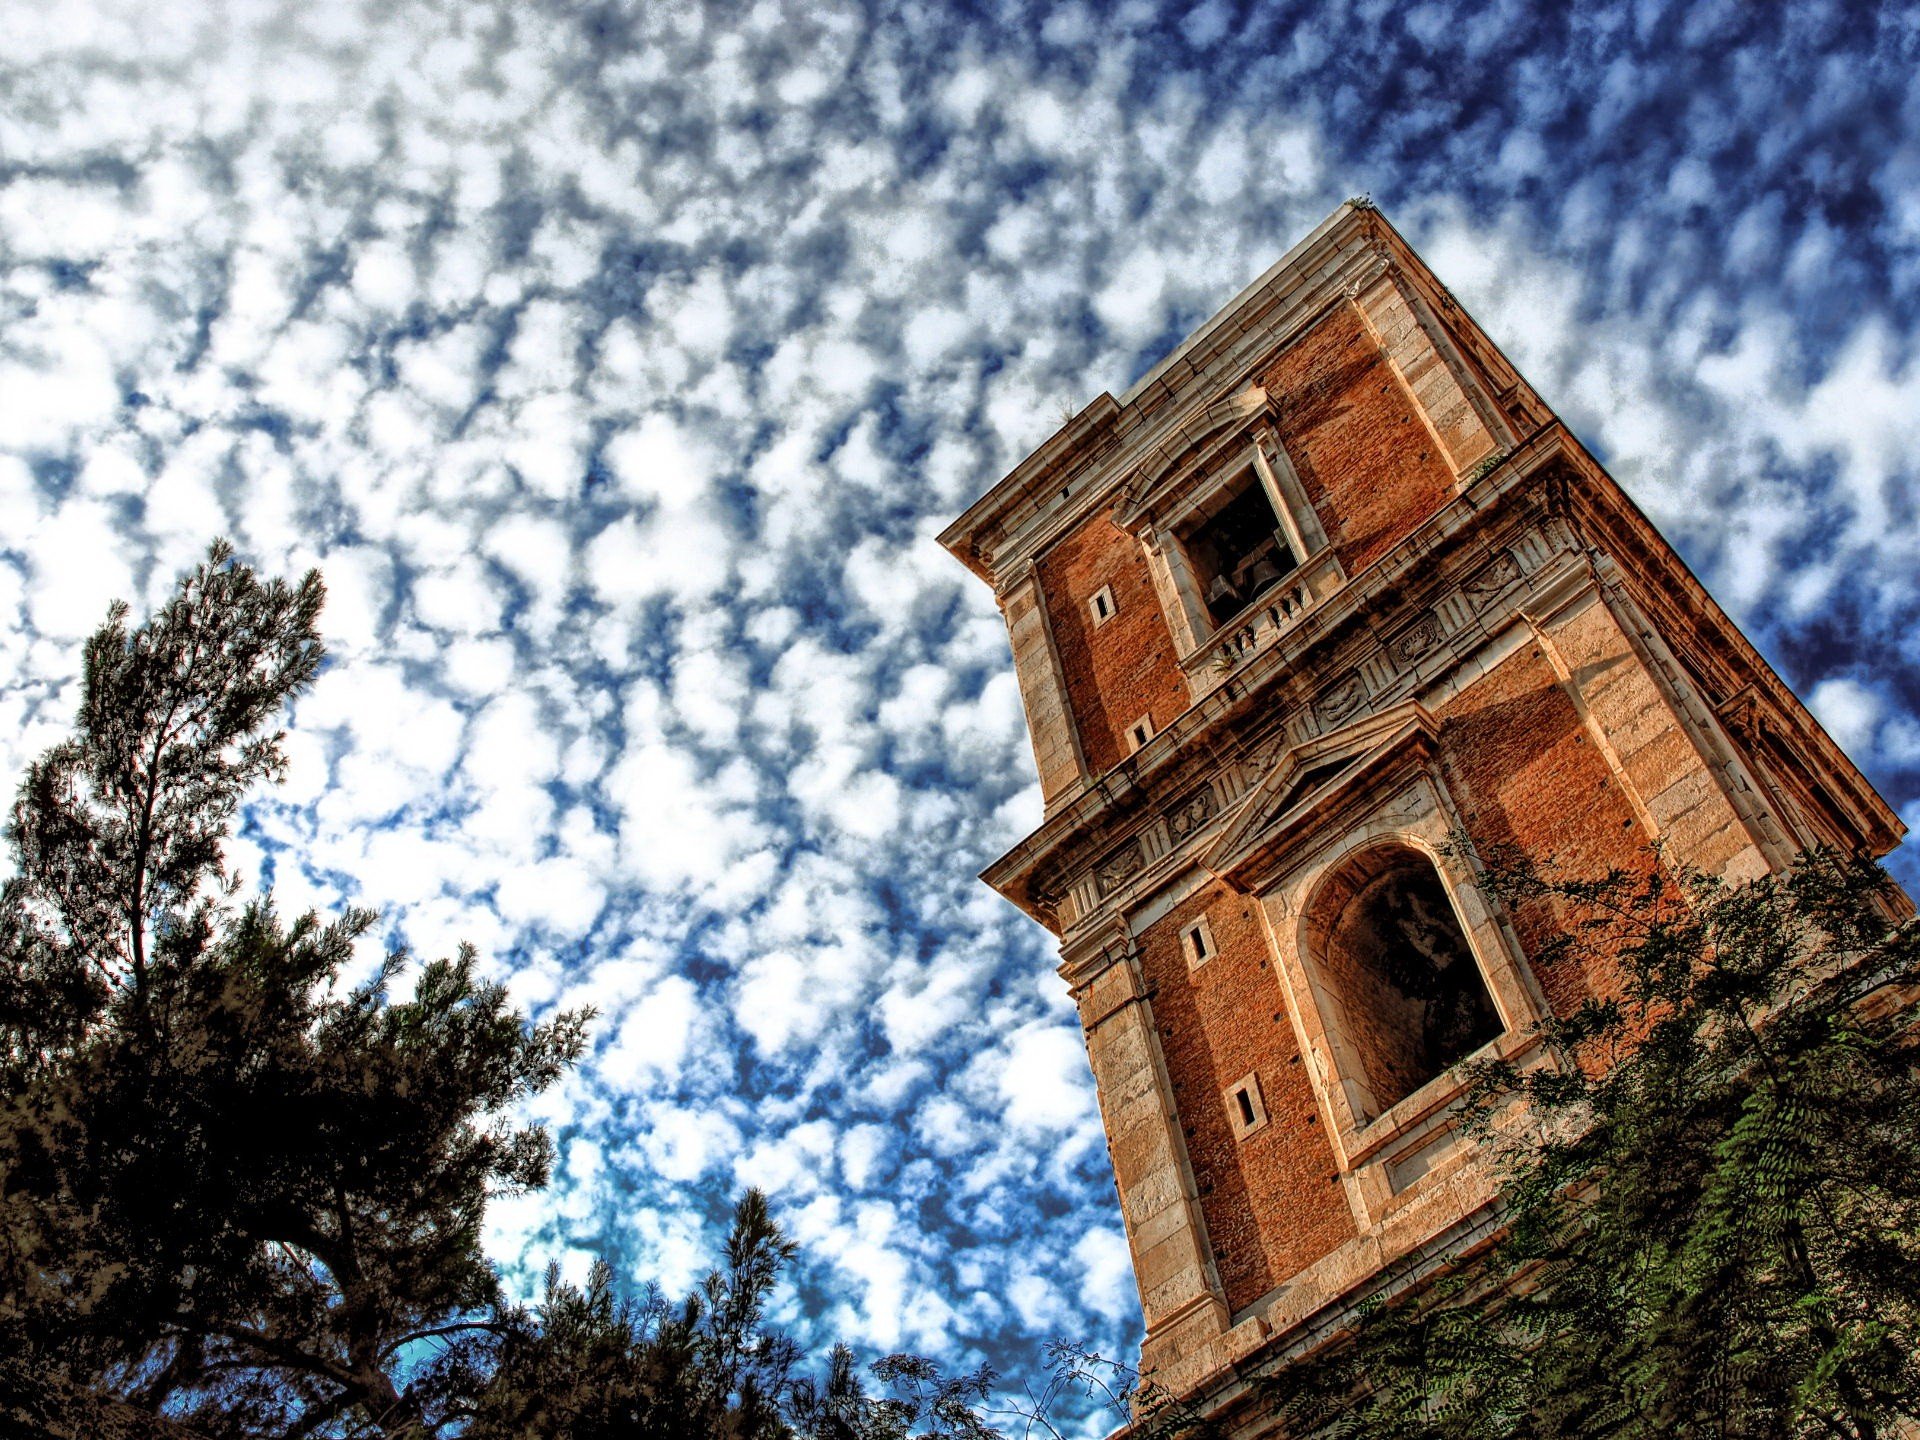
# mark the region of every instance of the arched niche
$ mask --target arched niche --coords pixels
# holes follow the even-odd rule
[[[1302,914],[1302,952],[1312,969],[1334,1058],[1360,1124],[1377,1117],[1501,1034],[1505,1026],[1441,875],[1428,854],[1402,842],[1370,846],[1339,864],[1319,882]]]

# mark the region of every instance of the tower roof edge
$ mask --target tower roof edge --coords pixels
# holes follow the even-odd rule
[[[1203,348],[1207,341],[1231,329],[1234,317],[1255,304],[1279,279],[1300,268],[1303,261],[1327,240],[1348,218],[1373,210],[1371,203],[1349,200],[1342,203],[1307,235],[1288,249],[1277,261],[1189,334],[1122,394],[1118,403],[1123,408],[1131,406]]]
[[[998,588],[1004,577],[997,574],[992,552],[1001,540],[1069,497],[1052,493],[1057,486],[1082,491],[1073,479],[1121,440],[1125,451],[1166,421],[1263,317],[1269,317],[1278,297],[1319,292],[1340,269],[1354,232],[1376,213],[1370,202],[1349,199],[1149,369],[1117,399],[1104,391],[1034,450],[938,535],[939,542],[981,579]]]

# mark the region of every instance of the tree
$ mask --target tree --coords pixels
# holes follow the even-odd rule
[[[1220,1425],[1186,1397],[1177,1396],[1144,1378],[1136,1368],[1097,1354],[1073,1342],[1055,1341],[1046,1348],[1047,1380],[1036,1390],[1030,1388],[1020,1401],[995,1412],[1012,1416],[1020,1423],[1022,1436],[1061,1440],[1085,1427],[1079,1415],[1061,1416],[1062,1407],[1078,1412],[1083,1401],[1095,1416],[1105,1416],[1111,1440],[1216,1440],[1225,1433]]]
[[[1872,862],[1815,852],[1787,872],[1738,887],[1651,870],[1573,882],[1503,856],[1488,871],[1488,883],[1509,905],[1557,905],[1563,929],[1537,963],[1576,959],[1617,965],[1621,989],[1543,1027],[1555,1065],[1523,1072],[1502,1063],[1477,1067],[1468,1116],[1501,1165],[1505,1232],[1484,1256],[1458,1261],[1418,1291],[1370,1306],[1340,1352],[1269,1377],[1265,1391],[1292,1433],[1416,1440],[1577,1437],[1835,1437],[1876,1440],[1920,1419],[1920,1054],[1912,1005],[1920,996],[1920,931],[1902,920],[1905,900]]]
[[[321,581],[263,581],[218,544],[149,621],[131,628],[120,604],[87,644],[77,731],[29,768],[7,826],[17,868],[0,897],[0,1433],[52,1440],[157,1440],[345,1437],[588,1440],[707,1435],[728,1440],[992,1440],[977,1411],[991,1372],[948,1377],[919,1356],[887,1356],[862,1376],[842,1345],[815,1376],[797,1344],[767,1321],[768,1303],[795,1253],[757,1191],[740,1200],[722,1264],[684,1301],[624,1298],[604,1261],[579,1288],[551,1274],[540,1306],[509,1305],[479,1239],[489,1197],[546,1183],[552,1147],[544,1130],[511,1122],[510,1107],[552,1083],[583,1050],[585,1012],[530,1025],[480,973],[471,950],[419,967],[409,999],[389,994],[410,960],[395,950],[357,987],[341,983],[376,919],[364,910],[282,919],[267,895],[244,900],[221,848],[246,794],[284,769],[278,712],[319,673]]]
[[[749,1440],[996,1440],[978,1411],[992,1378],[985,1368],[951,1378],[920,1356],[890,1355],[868,1367],[878,1391],[863,1382],[850,1349],[835,1345],[819,1378],[803,1373],[800,1346],[766,1322],[767,1303],[795,1251],[771,1217],[764,1196],[750,1189],[736,1207],[723,1264],[677,1305],[652,1291],[639,1303],[619,1297],[605,1262],[596,1263],[584,1288],[564,1284],[550,1271],[543,1304],[504,1327],[472,1388],[476,1399],[462,1417],[466,1440],[514,1440],[535,1435],[556,1440],[674,1440],[694,1436]]]
[[[484,1328],[499,1299],[494,1271],[478,1245],[487,1196],[545,1182],[551,1149],[545,1132],[502,1119],[507,1106],[551,1083],[581,1051],[584,1014],[528,1026],[497,985],[479,980],[471,951],[421,967],[409,1000],[387,996],[408,957],[391,953],[369,981],[341,994],[337,983],[375,920],[367,911],[282,921],[267,897],[239,904],[221,846],[245,793],[283,770],[281,735],[266,727],[319,670],[321,581],[263,582],[219,544],[149,621],[131,629],[121,605],[87,644],[77,732],[30,767],[7,827],[18,870],[0,893],[0,1064],[8,1089],[0,1124],[0,1343],[14,1391],[99,1396],[208,1434],[410,1434],[434,1423],[431,1388],[412,1383],[425,1343]]]

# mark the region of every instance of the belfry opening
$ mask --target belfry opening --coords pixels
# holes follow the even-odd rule
[[[1503,1025],[1440,875],[1426,854],[1401,844],[1376,847],[1347,861],[1324,883],[1306,919],[1308,948],[1324,988],[1338,1065],[1359,1091],[1360,1107],[1370,1118],[1381,1114],[1498,1036]]]
[[[1216,507],[1186,533],[1185,542],[1194,567],[1211,624],[1222,625],[1297,568],[1300,558],[1292,553],[1272,504],[1256,477],[1249,472],[1238,484],[1223,491]]]

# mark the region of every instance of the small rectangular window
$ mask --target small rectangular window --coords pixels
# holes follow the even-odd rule
[[[1181,933],[1182,943],[1190,969],[1195,969],[1213,957],[1215,949],[1207,919],[1202,916],[1184,929]]]
[[[1129,753],[1136,752],[1150,741],[1154,734],[1150,716],[1143,716],[1128,727],[1127,734]]]
[[[1223,1092],[1228,1118],[1236,1140],[1244,1139],[1264,1126],[1267,1118],[1257,1072],[1248,1074]]]
[[[1089,606],[1096,626],[1102,625],[1116,613],[1116,606],[1113,594],[1110,586],[1103,586],[1089,599]]]

